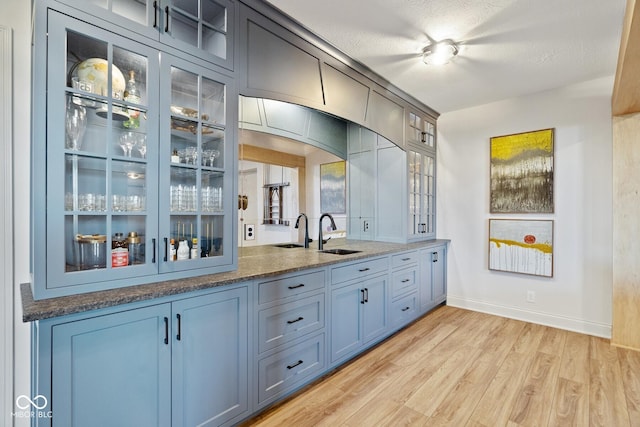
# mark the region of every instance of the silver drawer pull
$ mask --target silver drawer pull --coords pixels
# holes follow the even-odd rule
[[[408,307],[402,308],[404,309],[400,310],[404,312],[410,310],[410,307],[406,306]]]
[[[292,324],[298,322],[302,320],[305,320],[303,319],[305,318],[301,317],[296,318],[298,319],[292,320],[287,321],[288,324]]]
[[[287,368],[287,369],[291,370],[290,369],[296,368],[294,367],[301,365],[303,362],[303,360],[298,360],[298,362],[297,362],[292,365],[288,365]]]
[[[367,267],[367,268],[360,269],[357,271],[361,272],[365,272],[370,270],[371,269]]]
[[[291,290],[299,288],[306,286],[305,285],[301,283],[301,284],[296,285],[292,286],[288,286],[288,289],[292,289]]]

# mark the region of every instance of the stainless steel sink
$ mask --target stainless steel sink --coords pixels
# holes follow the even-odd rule
[[[272,245],[279,248],[299,248],[304,246],[302,244],[290,243],[283,243],[285,244],[280,244]]]
[[[320,252],[324,253],[340,255],[345,255],[357,253],[361,252],[363,252],[358,250],[354,250],[335,248],[337,249],[328,249],[320,251]]]

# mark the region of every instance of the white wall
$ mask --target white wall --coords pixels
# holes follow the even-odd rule
[[[6,240],[11,236],[1,236],[0,241],[10,244],[14,260],[14,283],[5,285],[14,286],[14,348],[2,349],[6,352],[13,352],[14,360],[14,370],[13,379],[14,385],[13,396],[0,396],[9,410],[16,411],[14,397],[22,394],[30,395],[30,362],[29,325],[21,322],[22,315],[19,288],[19,283],[29,282],[29,234],[30,154],[30,111],[31,89],[31,2],[22,0],[4,0],[0,17],[0,25],[13,29],[13,155],[13,184],[14,200],[3,200],[4,207],[10,211],[13,204],[14,241]],[[16,426],[29,426],[29,418],[8,418],[6,413],[1,413],[0,424],[7,420],[14,421]]]
[[[534,95],[512,99],[443,114],[438,121],[438,237],[451,239],[448,270],[448,304],[605,337],[611,337],[612,251],[612,134],[610,101],[613,82],[612,77],[599,79]],[[489,137],[535,130],[555,127],[555,213],[547,215],[489,215]],[[526,218],[554,220],[554,278],[488,271],[488,218]],[[526,302],[527,291],[535,291],[536,303]]]

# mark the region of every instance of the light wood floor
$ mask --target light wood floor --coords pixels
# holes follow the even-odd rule
[[[640,353],[610,346],[609,340],[470,311],[442,306],[377,347],[278,406],[247,422],[246,426],[412,426],[563,426],[605,426],[609,427],[640,426]]]

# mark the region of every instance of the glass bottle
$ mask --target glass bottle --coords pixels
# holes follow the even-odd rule
[[[142,240],[137,232],[129,232],[127,237],[127,241],[129,260],[129,265],[143,264],[144,260],[142,249]]]
[[[198,257],[198,239],[196,238],[192,238],[192,243],[190,259],[197,259]]]
[[[127,81],[124,93],[124,100],[131,103],[140,104],[141,102],[140,92],[137,87],[135,79],[135,71],[131,70],[129,72],[129,80]],[[128,109],[129,120],[125,121],[123,124],[124,127],[132,129],[140,127],[139,117],[140,115],[140,111],[133,109]]]
[[[176,260],[177,252],[175,246],[175,240],[172,238],[170,241],[170,246],[169,261],[174,261]]]
[[[129,265],[129,256],[128,252],[127,241],[124,237],[123,233],[115,233],[112,242],[112,250],[111,254],[112,260],[112,267],[121,267]]]

